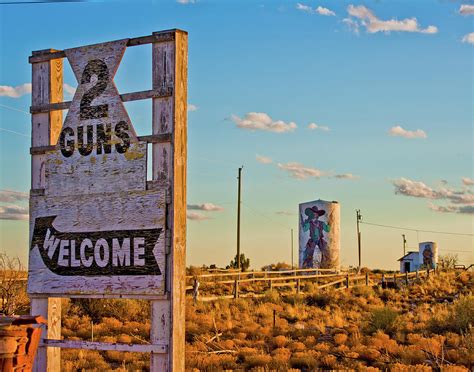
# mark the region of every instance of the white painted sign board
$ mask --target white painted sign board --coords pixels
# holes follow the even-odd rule
[[[43,294],[54,295],[162,295],[165,291],[165,247],[166,189],[147,190],[146,183],[147,161],[147,142],[139,141],[113,80],[114,76],[127,46],[128,39],[117,41],[70,49],[64,51],[78,81],[78,85],[54,149],[46,153],[44,165],[44,193],[32,194],[30,201],[30,247],[28,292],[33,295]]]

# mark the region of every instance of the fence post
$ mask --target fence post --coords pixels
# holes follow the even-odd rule
[[[296,282],[296,291],[298,295],[300,292],[300,279],[297,279]]]
[[[394,273],[393,278],[394,284],[394,288],[397,288],[397,277],[396,275],[398,274]]]
[[[369,275],[367,271],[365,274],[365,285],[368,286],[369,284]]]
[[[384,288],[385,284],[385,275],[386,274],[382,273],[381,284],[382,284],[382,288]]]
[[[408,272],[405,272],[405,283],[408,287],[409,283]]]
[[[416,269],[416,279],[419,279],[419,271],[420,270]]]
[[[273,313],[273,328],[277,327],[276,326],[276,311],[274,308]]]
[[[346,279],[346,288],[349,288],[349,274],[347,274]]]
[[[426,271],[427,275],[426,274],[426,278],[427,280],[430,276],[430,271],[429,267]]]
[[[236,300],[239,296],[239,281],[237,278],[234,282],[234,297]]]

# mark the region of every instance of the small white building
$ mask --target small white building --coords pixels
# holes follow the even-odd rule
[[[400,263],[400,271],[401,273],[417,271],[415,270],[420,269],[435,269],[438,261],[438,250],[436,242],[420,242],[419,245],[419,251],[411,251],[406,254],[398,260]]]
[[[419,252],[415,251],[410,251],[412,252],[409,252],[399,259],[400,263],[400,272],[402,273],[415,271],[419,268],[420,264],[419,257],[420,257]]]

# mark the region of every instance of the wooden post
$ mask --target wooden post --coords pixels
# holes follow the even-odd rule
[[[385,275],[386,274],[382,273],[381,284],[382,284],[382,288],[384,288],[385,284]]]
[[[152,344],[164,343],[164,344],[168,343],[171,330],[170,307],[170,301],[160,301],[151,301],[151,318],[152,322],[150,332],[150,340]],[[168,371],[168,358],[166,354],[157,354],[151,353],[151,371]]]
[[[48,320],[47,331],[42,333],[42,338],[53,339],[61,339],[61,298],[33,298],[31,301],[31,315],[40,315]],[[33,368],[34,371],[39,372],[49,371],[53,372],[60,370],[60,348],[56,347],[48,347],[40,346],[38,349]]]
[[[366,272],[365,277],[365,283],[367,287],[369,284],[369,276],[368,272]]]
[[[63,98],[63,59],[52,59],[51,61],[32,63],[32,106],[61,102]],[[62,127],[62,111],[51,111],[46,113],[38,113],[32,114],[32,147],[55,145]],[[40,315],[48,320],[47,331],[42,333],[42,338],[55,339],[61,339],[61,300],[57,298],[48,298],[31,298],[31,315]],[[34,367],[34,371],[60,371],[60,349],[41,346],[38,350]],[[46,154],[32,155],[31,172],[31,190],[43,190],[45,186],[45,166]],[[53,51],[49,49],[47,50],[33,52],[33,56],[38,56]]]
[[[426,271],[426,279],[429,279],[430,275],[430,271],[429,267]]]
[[[349,288],[349,274],[347,274],[346,279],[346,284],[345,282],[346,288]]]
[[[297,279],[296,282],[296,291],[298,295],[300,292],[300,279]]]
[[[408,287],[409,283],[408,272],[405,272],[405,283]]]
[[[276,311],[274,308],[273,313],[273,328],[277,327],[276,326]]]
[[[236,300],[239,296],[239,281],[237,278],[234,282],[234,297]]]
[[[419,279],[419,271],[420,270],[416,269],[416,279]]]
[[[151,361],[151,371],[182,371],[186,368],[184,364],[185,356],[185,278],[186,220],[186,170],[187,148],[187,33],[179,30],[152,33],[156,36],[172,32],[174,37],[172,41],[156,43],[152,44],[152,85],[154,90],[172,90],[171,98],[153,98],[153,134],[171,134],[171,143],[153,143],[153,179],[168,188],[169,192],[167,219],[167,237],[170,241],[166,264],[166,289],[170,296],[168,300],[156,302],[152,305],[155,310],[152,314],[152,324],[160,327],[170,341],[168,347],[168,366],[164,367],[163,357],[158,354],[152,354]],[[163,308],[167,308],[170,315],[169,324],[166,323],[167,317],[163,312]],[[163,336],[154,334],[152,338],[158,340]],[[163,318],[167,325],[162,328]]]

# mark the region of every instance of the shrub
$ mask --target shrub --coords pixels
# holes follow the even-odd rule
[[[291,342],[288,346],[289,349],[294,352],[300,352],[305,350],[306,348],[304,343],[297,341],[293,341],[295,342]]]
[[[455,331],[460,333],[466,331],[473,325],[474,321],[474,296],[465,296],[467,297],[460,298],[454,305],[453,311],[450,318],[450,323]]]
[[[310,294],[305,297],[305,303],[310,306],[314,306],[321,307],[321,308],[325,307],[331,303],[331,296],[327,293],[320,292],[316,293]]]
[[[287,345],[288,341],[287,337],[283,336],[284,335],[280,335],[275,337],[274,336],[273,341],[274,345],[278,348],[281,348]]]
[[[330,368],[334,368],[336,367],[337,359],[334,355],[326,355],[321,358],[321,364],[325,367]]]
[[[429,319],[429,327],[432,332],[437,333],[442,333],[448,331],[459,333],[463,333],[470,329],[474,322],[474,296],[470,296],[462,297],[449,307],[443,308],[435,313],[437,314]]]
[[[291,358],[289,362],[290,366],[294,368],[300,369],[304,371],[310,369],[314,369],[317,365],[317,361],[312,355],[299,353],[298,354],[292,357]]]
[[[334,335],[334,341],[336,345],[340,345],[345,344],[346,340],[347,342],[348,336],[346,334],[342,333],[337,333],[339,334]]]
[[[382,307],[384,308],[375,309],[371,312],[367,329],[368,333],[373,333],[380,330],[386,333],[392,333],[394,324],[398,316],[398,312],[388,307]]]
[[[249,355],[245,357],[245,361],[247,365],[247,367],[264,367],[268,365],[272,360],[271,356],[267,355],[259,354],[252,354],[254,355]]]

